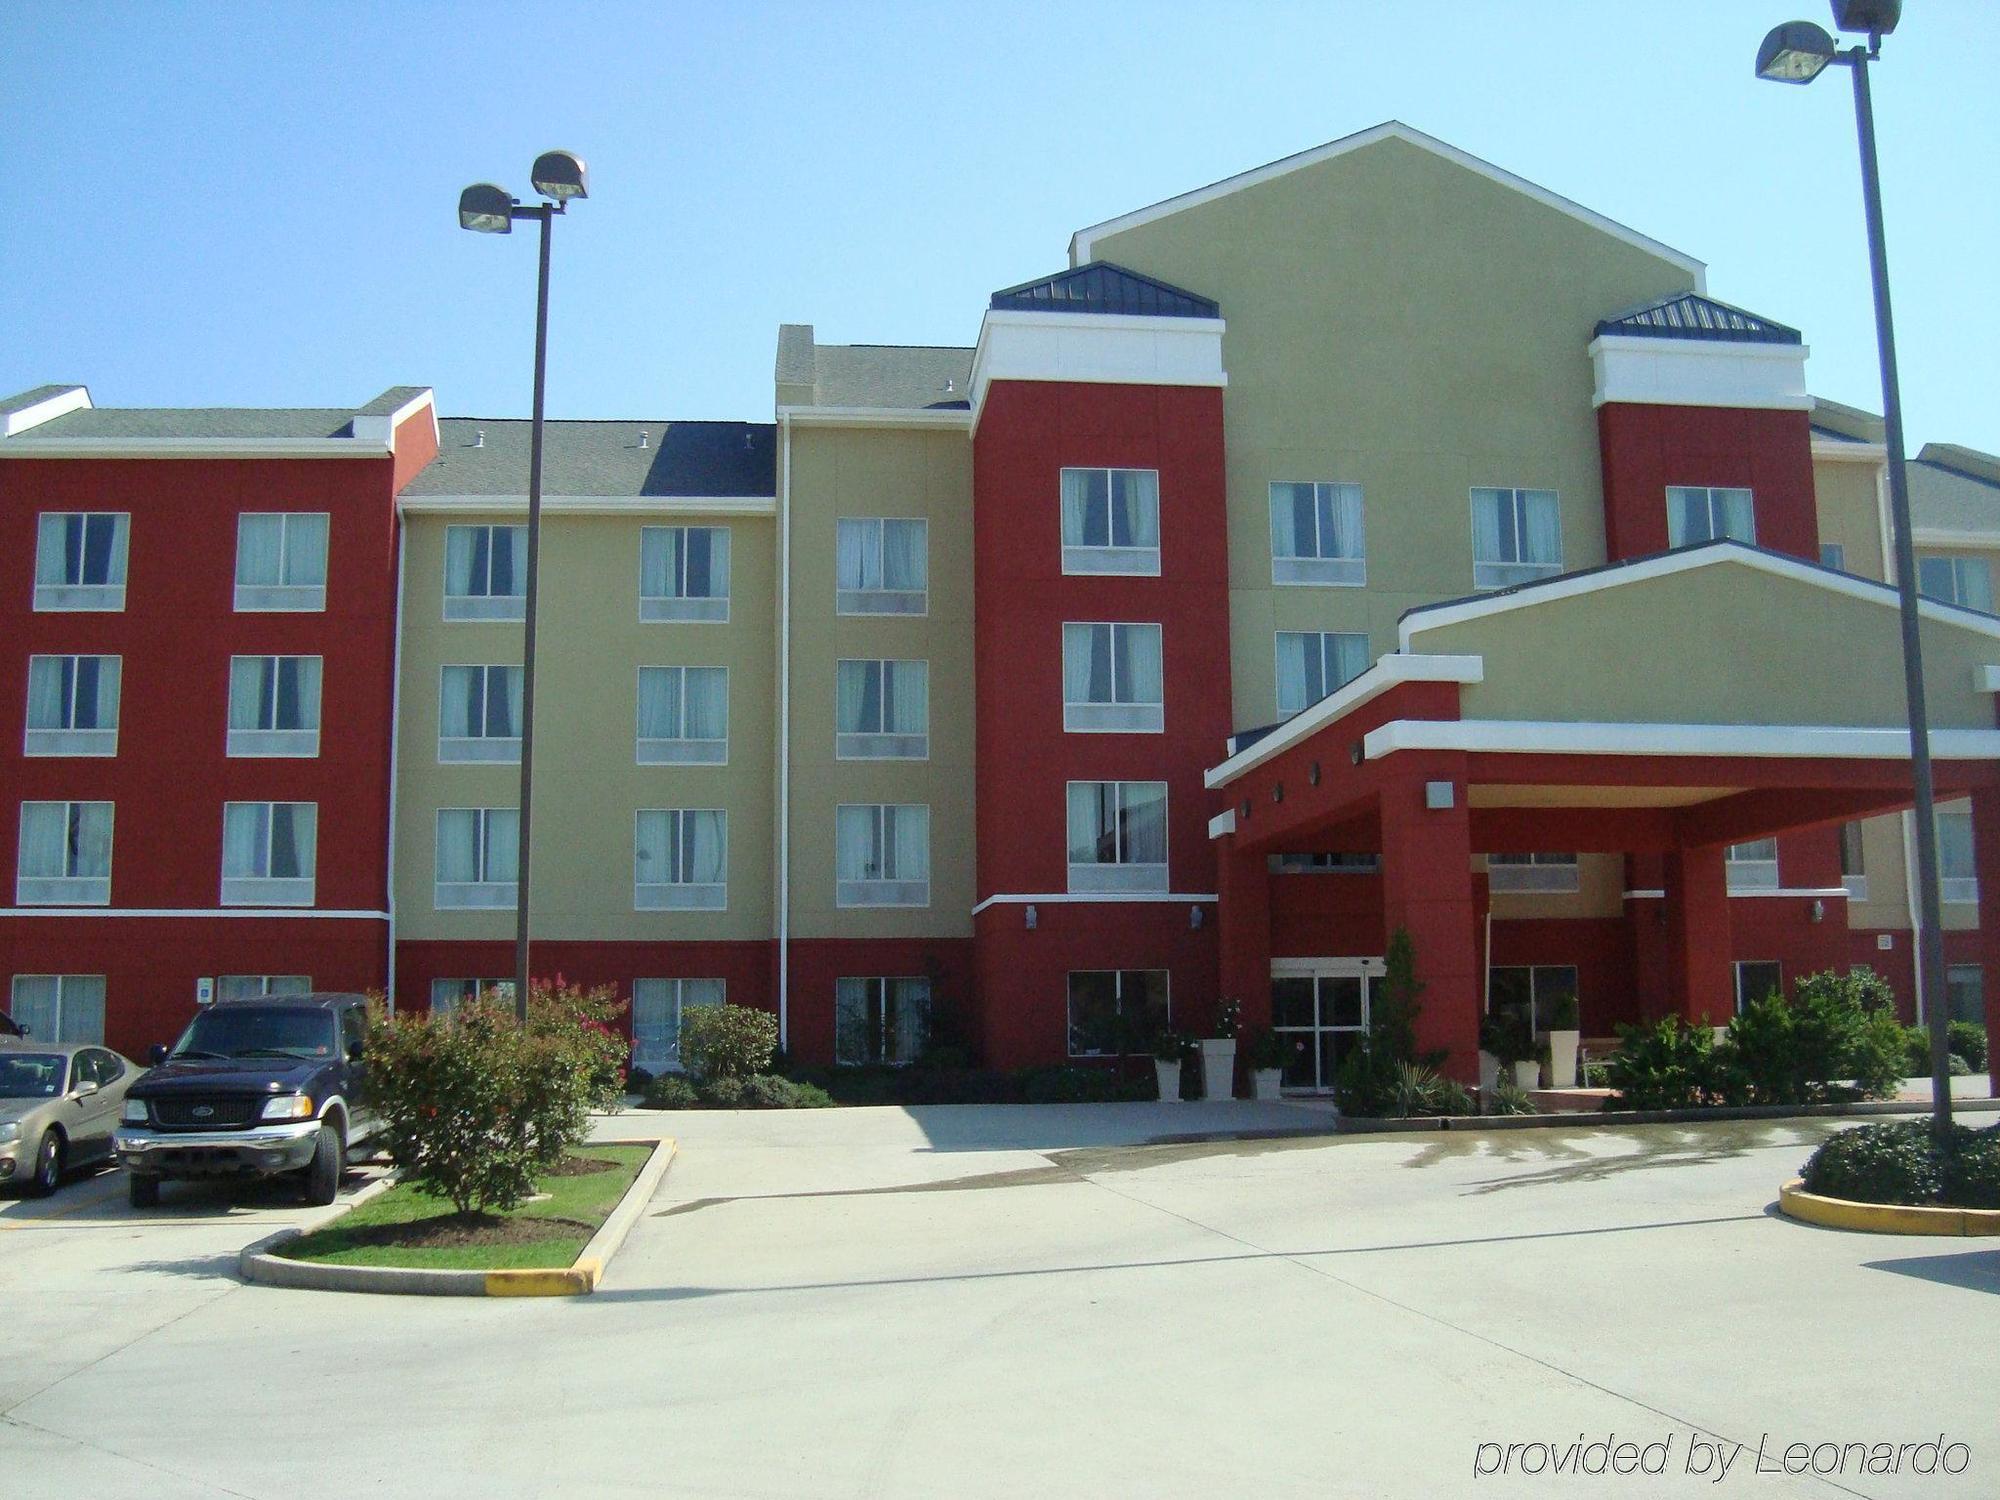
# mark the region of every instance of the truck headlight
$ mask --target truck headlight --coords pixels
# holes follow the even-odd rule
[[[18,1122],[11,1121],[9,1122],[0,1122],[0,1143],[9,1143],[19,1139],[21,1130]]]
[[[276,1096],[267,1100],[262,1107],[260,1118],[266,1121],[284,1121],[312,1119],[315,1113],[312,1098],[301,1094]]]
[[[123,1105],[121,1116],[122,1123],[141,1125],[148,1123],[148,1109],[144,1100],[128,1098]]]

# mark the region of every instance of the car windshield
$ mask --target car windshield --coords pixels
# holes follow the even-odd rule
[[[62,1094],[67,1060],[59,1054],[0,1052],[0,1098],[52,1098]]]
[[[200,1014],[176,1043],[170,1055],[176,1057],[220,1057],[239,1058],[261,1056],[306,1059],[324,1058],[333,1055],[335,1036],[333,1016],[324,1010],[244,1005],[221,1005]]]

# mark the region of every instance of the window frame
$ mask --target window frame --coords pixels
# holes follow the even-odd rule
[[[1064,784],[1063,819],[1067,882],[1066,891],[1079,894],[1164,894],[1171,889],[1171,784],[1165,779],[1099,779],[1071,779]],[[1069,841],[1068,823],[1071,788],[1107,786],[1116,787],[1114,819],[1122,821],[1127,813],[1126,787],[1156,787],[1160,788],[1162,860],[1156,863],[1125,860],[1076,862]]]
[[[932,875],[932,809],[930,803],[862,802],[836,803],[834,821],[835,907],[842,910],[888,909],[928,909],[931,903]],[[839,817],[844,809],[861,809],[873,813],[873,844],[881,852],[885,871],[894,861],[895,840],[890,815],[921,808],[924,822],[924,875],[920,878],[906,878],[894,871],[877,876],[844,876],[840,869]]]
[[[323,721],[325,660],[323,655],[302,653],[249,653],[229,657],[228,697],[225,707],[225,754],[227,758],[318,758]],[[260,678],[260,700],[268,698],[274,722],[277,716],[277,704],[281,694],[282,663],[317,662],[311,728],[232,728],[228,721],[234,718],[237,663],[251,661],[271,663],[267,678]],[[259,701],[259,718],[265,704]]]
[[[1266,862],[1267,873],[1274,875],[1313,875],[1376,876],[1380,874],[1380,854],[1364,851],[1325,851],[1315,852],[1291,851],[1270,854]]]
[[[70,1045],[104,1047],[104,1023],[108,1005],[108,976],[103,974],[36,972],[11,975],[8,996],[8,1012],[19,1022],[23,1012],[20,992],[24,981],[54,981],[56,987],[53,999],[55,1022],[53,1035],[46,1036],[30,1031],[28,1041],[55,1047]],[[95,1036],[76,1037],[66,1036],[65,1013],[68,1007],[68,991],[73,981],[94,981],[99,988],[94,1000],[97,1023]]]
[[[263,998],[274,995],[304,994],[313,992],[310,975],[250,974],[227,974],[217,976],[215,994],[216,1001]]]
[[[833,1010],[835,1066],[908,1066],[919,1059],[928,1046],[934,996],[928,975],[843,975],[836,978]],[[921,986],[922,1036],[910,1056],[890,1057],[890,1041],[902,1042],[901,1028],[891,1025],[891,986]],[[864,1017],[862,1023],[872,1034],[874,1055],[844,1056],[847,1037],[852,1034],[844,1024],[842,986],[854,984],[873,987],[861,995],[864,1008],[872,1006],[873,1014]],[[900,992],[895,997],[900,1006],[906,999]]]
[[[284,511],[239,511],[236,557],[233,579],[233,610],[238,613],[323,613],[326,608],[328,582],[331,572],[331,513],[326,511]],[[241,579],[243,560],[243,526],[246,521],[276,518],[280,523],[279,572],[281,580],[289,568],[294,522],[318,520],[326,532],[322,579],[316,584],[245,584]]]
[[[308,801],[240,799],[223,802],[223,846],[218,904],[225,907],[309,907],[315,904],[318,843],[317,802]],[[269,873],[277,827],[277,808],[293,808],[294,840],[297,835],[297,808],[310,808],[313,855],[309,872],[298,876],[276,876]],[[232,808],[264,808],[263,835],[260,861],[264,874],[228,874],[228,827]]]
[[[635,912],[726,912],[729,871],[729,817],[727,808],[674,807],[637,809],[633,817],[633,908]],[[687,819],[693,814],[712,814],[721,818],[721,877],[713,881],[694,881],[676,876],[685,874],[687,855],[685,841],[689,836]],[[649,816],[669,819],[665,849],[668,879],[642,880],[640,866],[643,850],[640,830]]]
[[[646,623],[726,624],[730,621],[734,546],[731,526],[674,523],[640,526],[638,619]],[[720,574],[721,592],[698,595],[685,594],[688,554],[685,543],[678,549],[680,560],[671,584],[679,591],[663,595],[646,594],[646,550],[648,539],[658,534],[669,539],[666,544],[673,552],[672,533],[690,534],[697,531],[724,536]],[[716,582],[715,548],[710,540],[710,586]]]
[[[1494,852],[1487,855],[1489,891],[1495,894],[1573,894],[1580,891],[1580,855],[1569,851]]]
[[[1540,1024],[1544,1016],[1545,1004],[1543,993],[1544,976],[1567,975],[1569,992],[1576,1000],[1580,1011],[1582,998],[1580,966],[1574,963],[1542,963],[1538,964],[1488,964],[1484,1011],[1488,1016],[1495,1013],[1493,998],[1493,976],[1503,973],[1525,973],[1528,977],[1528,1017],[1532,1034],[1538,1036],[1545,1035],[1554,1028]],[[1552,1006],[1560,993],[1558,989],[1557,994],[1549,996],[1546,1004]]]
[[[122,706],[122,654],[85,652],[81,653],[30,653],[26,675],[27,702],[24,706],[23,757],[30,758],[82,757],[103,758],[116,756]],[[77,684],[81,674],[80,664],[87,660],[98,662],[99,699],[103,699],[104,663],[109,662],[114,683],[110,696],[110,724],[78,729],[74,724],[79,698]],[[70,724],[54,727],[33,725],[34,681],[37,663],[58,663],[56,670],[69,678],[69,689],[63,693],[62,715]]]
[[[928,616],[930,570],[929,523],[928,517],[884,516],[840,516],[836,518],[835,571],[835,615],[843,617],[865,617],[922,618]],[[889,524],[918,526],[921,530],[925,586],[921,589],[891,589],[886,584],[886,543]],[[874,528],[874,558],[876,575],[885,579],[882,588],[847,588],[840,582],[840,529],[849,526],[866,526]]]
[[[1726,894],[1732,896],[1762,891],[1774,891],[1782,888],[1779,864],[1780,857],[1776,837],[1732,844],[1725,847],[1725,872]],[[1768,843],[1773,847],[1769,858],[1758,856],[1738,856],[1736,850],[1753,848]]]
[[[1856,819],[1839,826],[1839,848],[1842,870],[1842,884],[1851,902],[1865,902],[1868,898],[1868,880],[1865,857],[1865,838],[1862,820]]]
[[[1372,635],[1369,631],[1276,629],[1273,633],[1274,703],[1280,720],[1293,717],[1338,692],[1374,666],[1376,661],[1372,649]],[[1283,639],[1289,635],[1317,639],[1320,669],[1323,683],[1329,676],[1326,653],[1330,642],[1344,639],[1361,641],[1366,664],[1357,672],[1315,698],[1309,698],[1297,708],[1287,710],[1283,696],[1282,649]],[[1311,686],[1302,683],[1302,690],[1309,692]]]
[[[131,512],[127,511],[38,511],[32,606],[35,612],[121,612],[125,609],[129,574]],[[110,517],[114,525],[107,574],[116,574],[116,580],[97,584],[68,581],[66,566],[63,583],[41,582],[44,523],[51,519],[78,518],[85,536],[78,549],[79,572],[86,552],[88,524],[95,517]],[[66,561],[67,542],[63,543]]]
[[[116,802],[110,799],[21,799],[17,816],[16,906],[109,906],[112,875],[115,866]],[[62,807],[65,830],[65,869],[61,875],[31,875],[22,868],[28,851],[25,827],[29,807]],[[100,806],[106,809],[105,872],[101,875],[79,875],[70,867],[81,833],[75,822],[76,810]]]
[[[1757,546],[1757,526],[1754,487],[1735,485],[1669,485],[1664,486],[1669,551],[1721,540],[1734,540],[1744,545]],[[1675,540],[1673,534],[1678,521],[1677,495],[1702,493],[1707,517],[1708,535],[1702,538]],[[1733,537],[1718,525],[1718,495],[1740,494],[1746,496],[1750,517],[1750,537]]]
[[[1365,587],[1367,579],[1366,506],[1364,485],[1353,481],[1275,480],[1267,482],[1267,518],[1272,564],[1271,582],[1274,587]],[[1320,547],[1320,491],[1354,492],[1360,539],[1359,550],[1351,554],[1327,555],[1317,550],[1309,554],[1280,554],[1276,548],[1277,490],[1309,486],[1313,491],[1314,545]]]
[[[686,1071],[681,1056],[682,1031],[690,1006],[685,996],[689,985],[714,985],[717,997],[714,1001],[698,1001],[693,1008],[728,1005],[727,979],[719,976],[639,976],[632,981],[632,1041],[630,1067],[643,1069],[655,1076]],[[639,1010],[642,998],[641,986],[667,986],[664,997],[671,1001],[674,1034],[668,1060],[657,1065],[640,1057],[640,1033]]]
[[[1819,545],[1819,563],[1821,567],[1832,571],[1847,572],[1844,543],[1822,541]]]
[[[1982,613],[1992,613],[1991,605],[1993,598],[1992,569],[1988,558],[1957,553],[1929,553],[1916,558],[1920,593],[1925,598],[1952,606]],[[1989,603],[1983,610],[1980,605],[1966,602],[1968,593],[1965,583],[1967,572],[1975,567],[1983,577],[1983,592]],[[1936,593],[1924,586],[1926,569],[1941,566],[1948,570],[1951,582],[1950,594]]]
[[[453,806],[437,808],[434,826],[433,876],[433,907],[438,911],[515,910],[518,903],[518,807]],[[470,813],[475,819],[475,869],[482,874],[487,870],[490,850],[490,826],[493,814],[512,813],[516,818],[517,872],[510,880],[475,879],[470,881],[446,881],[440,868],[443,821],[446,815]]]
[[[426,1008],[429,1014],[451,1016],[463,1004],[491,993],[497,1003],[513,1004],[514,980],[510,978],[481,979],[477,978],[438,976],[430,981],[426,997]],[[449,1002],[441,1007],[438,1003],[444,986],[456,987],[458,992],[450,997]]]
[[[1138,1031],[1123,1034],[1141,1038],[1149,1032],[1170,1029],[1172,1024],[1172,970],[1165,966],[1152,968],[1110,969],[1071,969],[1066,972],[1065,1044],[1067,1057],[1074,1059],[1115,1059],[1132,1054],[1103,1049],[1077,1050],[1079,1029],[1075,1009],[1077,979],[1081,976],[1111,974],[1114,983],[1112,1027],[1117,1027],[1128,1011],[1124,990],[1128,978],[1158,975],[1162,983],[1162,1002],[1156,1024],[1150,1016],[1143,1020]]]
[[[1480,592],[1502,590],[1562,574],[1564,567],[1564,549],[1559,490],[1532,486],[1472,486],[1468,489],[1473,553],[1473,588]],[[1478,551],[1479,507],[1483,496],[1501,496],[1510,511],[1517,552],[1527,532],[1527,505],[1530,496],[1548,496],[1556,521],[1556,556],[1553,562],[1481,558]]]
[[[1063,531],[1062,493],[1066,475],[1073,473],[1102,473],[1105,477],[1106,537],[1112,536],[1110,508],[1114,489],[1112,476],[1121,474],[1150,476],[1154,535],[1162,536],[1160,471],[1153,467],[1109,465],[1059,465],[1057,497],[1058,540],[1062,575],[1161,577],[1161,545],[1132,545],[1071,543]]]
[[[1063,621],[1059,630],[1063,672],[1063,728],[1065,733],[1129,733],[1164,734],[1164,623],[1148,621]],[[1109,700],[1072,700],[1068,694],[1070,630],[1110,631],[1108,658],[1111,665],[1113,697]],[[1158,644],[1158,672],[1161,696],[1154,700],[1121,700],[1117,697],[1119,669],[1118,632],[1132,630],[1152,631]]]
[[[730,670],[726,665],[690,664],[644,664],[636,668],[634,710],[635,742],[635,764],[725,767],[729,764],[730,742]],[[692,738],[685,735],[645,737],[641,731],[640,719],[645,674],[649,672],[673,672],[681,675],[679,728],[685,732],[687,721],[686,673],[695,671],[721,672],[723,676],[723,735],[719,738]]]
[[[526,525],[506,522],[457,522],[446,525],[442,565],[441,612],[444,622],[515,622],[525,620]],[[486,593],[452,594],[450,575],[451,536],[454,531],[487,531]],[[519,567],[520,591],[501,594],[491,593],[493,532],[519,533]]]
[[[835,659],[834,696],[835,760],[847,762],[870,761],[898,761],[921,762],[930,760],[930,683],[928,658],[842,657]],[[880,678],[875,697],[879,723],[886,724],[883,711],[891,695],[889,688],[892,667],[918,667],[923,679],[924,716],[920,733],[899,733],[886,728],[854,730],[842,728],[840,721],[840,682],[843,667],[873,668]]]
[[[481,674],[479,696],[481,728],[486,726],[491,693],[491,675],[495,670],[524,673],[524,665],[518,662],[482,663],[449,662],[439,664],[437,755],[438,764],[500,765],[519,765],[521,750],[521,735],[503,736],[478,735],[448,736],[444,731],[448,674],[455,671],[476,671]]]
[[[1740,959],[1732,961],[1732,980],[1735,1009],[1734,1013],[1740,1015],[1746,1009],[1746,970],[1770,969],[1776,975],[1775,982],[1769,989],[1755,995],[1747,996],[1748,1000],[1762,999],[1767,994],[1775,994],[1782,1000],[1784,995],[1783,963],[1776,959]]]
[[[1940,899],[1945,904],[1972,904],[1978,901],[1976,833],[1972,823],[1972,814],[1969,805],[1960,804],[1935,807],[1935,815],[1938,826],[1936,837]],[[1947,817],[1965,824],[1964,845],[1971,863],[1971,874],[1948,874],[1946,868],[1947,841],[1944,836],[1943,825]]]

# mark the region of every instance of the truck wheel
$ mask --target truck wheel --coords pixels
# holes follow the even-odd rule
[[[337,1123],[329,1121],[323,1124],[317,1138],[315,1153],[305,1177],[304,1201],[311,1206],[326,1206],[335,1203],[345,1164],[345,1151]]]
[[[30,1184],[31,1194],[44,1198],[55,1192],[61,1181],[64,1161],[64,1142],[59,1132],[51,1128],[44,1134],[36,1152],[34,1172]]]
[[[133,1173],[128,1176],[128,1198],[130,1206],[137,1209],[149,1209],[159,1206],[161,1192],[160,1179],[155,1176]]]

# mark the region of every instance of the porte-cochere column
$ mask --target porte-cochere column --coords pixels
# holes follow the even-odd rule
[[[1419,1050],[1444,1049],[1449,1054],[1444,1071],[1464,1083],[1477,1083],[1478,1033],[1483,989],[1465,776],[1434,767],[1390,782],[1380,796],[1385,932],[1407,929],[1414,943],[1418,978],[1425,984],[1416,1030]],[[1426,787],[1433,783],[1450,788],[1450,807],[1427,806]]]

